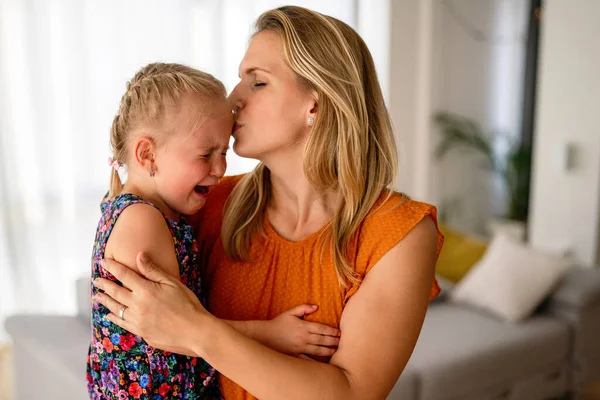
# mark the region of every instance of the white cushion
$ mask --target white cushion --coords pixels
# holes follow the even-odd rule
[[[538,251],[514,240],[506,235],[500,234],[493,239],[482,258],[454,288],[450,294],[451,302],[467,304],[484,309],[497,316],[511,322],[517,322],[529,316],[550,292],[562,277],[572,263],[567,258],[560,255],[554,255]]]

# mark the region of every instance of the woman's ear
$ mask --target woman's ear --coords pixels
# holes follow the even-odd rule
[[[156,143],[151,137],[141,137],[135,142],[134,149],[135,160],[136,164],[146,171],[151,172],[155,170],[155,161]]]
[[[311,90],[311,100],[309,113],[307,117],[309,122],[309,125],[312,125],[316,119],[318,110],[318,96],[317,92],[313,90],[312,92]]]

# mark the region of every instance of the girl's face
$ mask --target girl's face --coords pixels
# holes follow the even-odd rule
[[[231,133],[233,121],[230,104],[224,100],[211,101],[207,108],[207,100],[192,96],[184,96],[175,120],[175,133],[170,135],[156,148],[154,164],[155,174],[153,178],[156,187],[157,193],[170,209],[180,214],[191,215],[197,212],[203,206],[212,186],[216,185],[224,174],[226,169],[226,154]],[[202,119],[190,132],[190,126],[199,115]]]
[[[247,51],[240,65],[240,81],[230,95],[230,100],[237,112],[236,122],[233,131],[235,153],[243,157],[253,158],[264,161],[276,154],[284,154],[287,150],[301,146],[309,132],[308,117],[315,118],[317,103],[316,94],[301,84],[295,74],[285,61],[281,41],[276,32],[264,31],[257,34],[251,41]]]

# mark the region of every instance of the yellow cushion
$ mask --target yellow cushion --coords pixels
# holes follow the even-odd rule
[[[468,236],[441,224],[439,229],[444,235],[444,244],[436,265],[436,273],[445,278],[455,283],[462,279],[471,268],[483,255],[487,247],[487,243],[483,240]]]

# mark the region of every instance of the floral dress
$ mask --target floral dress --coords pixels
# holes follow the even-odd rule
[[[176,354],[152,348],[140,337],[134,335],[107,320],[109,310],[100,304],[94,303],[92,307],[92,339],[88,354],[87,373],[88,391],[91,399],[101,400],[110,399],[222,399],[215,370],[202,359]],[[181,282],[189,288],[200,298],[200,274],[198,262],[198,251],[192,228],[182,220],[177,222],[164,217],[171,233],[179,265]],[[122,194],[102,203],[102,214],[97,230],[92,259],[92,280],[99,277],[115,280],[113,276],[101,268],[100,261],[104,256],[106,244],[117,219],[124,209],[130,205],[139,203],[152,204],[133,194]],[[98,290],[92,286],[91,293],[93,297]]]

